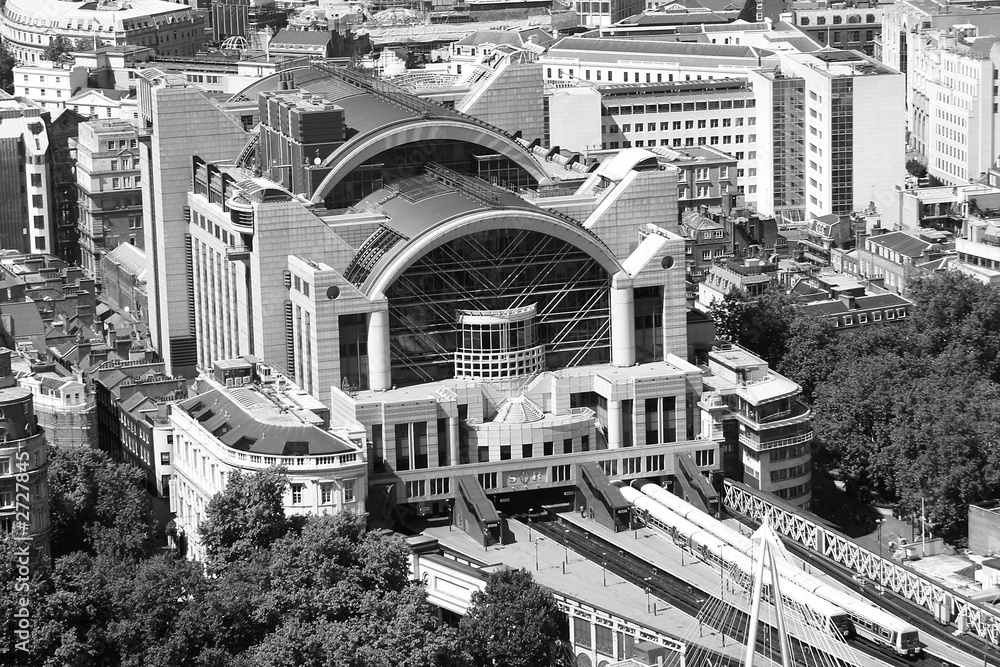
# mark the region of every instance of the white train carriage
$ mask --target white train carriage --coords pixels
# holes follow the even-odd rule
[[[748,578],[753,576],[755,570],[752,560],[735,548],[669,510],[650,498],[629,487],[623,487],[621,491],[625,499],[633,504],[649,525],[670,536],[676,544],[686,546],[704,561],[721,567],[734,566],[739,573]],[[844,610],[807,592],[792,581],[782,586],[782,595],[786,603],[793,603],[797,609],[801,610],[810,625],[828,634],[845,636],[851,629],[850,617]],[[770,586],[766,586],[765,598],[770,599]]]
[[[921,652],[918,628],[863,600],[859,600],[836,588],[830,586],[789,564],[779,565],[779,571],[784,579],[793,581],[803,589],[830,603],[836,605],[847,612],[853,624],[853,631],[860,636],[881,645],[890,646],[898,655],[915,655]],[[647,483],[640,487],[641,492],[700,529],[708,532],[745,554],[752,555],[752,540],[655,484]]]

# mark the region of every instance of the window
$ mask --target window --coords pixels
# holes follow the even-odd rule
[[[426,495],[425,480],[406,481],[406,494],[408,498],[419,497]]]
[[[10,458],[2,458],[0,461],[0,475],[6,475],[10,474]]]
[[[121,179],[117,177],[113,177],[115,178],[112,178],[112,188],[115,189],[120,189],[121,187]]]
[[[326,483],[321,485],[320,490],[321,495],[320,502],[322,504],[327,505],[332,503],[332,484]]]
[[[549,456],[553,455],[554,443],[551,441],[547,441],[543,443],[543,456]]]
[[[14,495],[12,491],[2,491],[0,494],[0,507],[9,507],[14,505],[13,496]]]
[[[711,259],[711,251],[707,250],[702,252],[702,260],[705,261],[710,261]]]
[[[355,493],[355,484],[356,480],[353,479],[343,480],[343,503],[355,502],[356,498]]]
[[[111,171],[118,171],[118,162],[114,160],[111,163]]]
[[[292,504],[297,505],[302,503],[303,495],[303,484],[292,484],[291,487]]]
[[[573,443],[572,439],[564,439],[563,448],[563,453],[568,454],[573,452]]]
[[[169,465],[170,463],[170,454],[166,452],[162,452],[160,456],[160,461],[161,465]]]
[[[715,449],[706,449],[704,450],[697,450],[695,453],[695,458],[696,466],[700,467],[707,466],[715,466]]]
[[[30,183],[32,187],[41,187],[42,183],[42,178],[40,173],[31,173],[30,176]]]
[[[33,224],[34,228],[40,230],[45,228],[45,220],[44,216],[38,215],[33,216]]]

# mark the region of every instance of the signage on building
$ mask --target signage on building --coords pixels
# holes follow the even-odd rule
[[[537,468],[527,470],[509,471],[503,473],[503,484],[505,487],[520,488],[533,484],[544,483],[548,481],[546,476],[547,468]]]

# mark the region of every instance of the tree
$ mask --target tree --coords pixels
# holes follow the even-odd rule
[[[60,35],[50,39],[49,43],[43,51],[41,59],[55,63],[72,59],[70,53],[74,50],[75,46],[73,41]]]
[[[770,286],[761,296],[751,297],[741,290],[734,290],[721,299],[714,302],[709,312],[716,324],[716,336],[721,340],[739,344],[756,354],[776,368],[785,352],[791,322],[796,316],[795,299],[776,286]]]
[[[18,63],[17,58],[10,49],[6,41],[0,41],[0,89],[8,93],[14,93],[14,86],[13,69]]]
[[[916,158],[910,158],[906,160],[905,167],[908,174],[920,178],[927,177],[927,169],[926,165]]]
[[[553,595],[537,584],[526,569],[517,570],[508,568],[489,574],[484,590],[473,594],[468,614],[460,621],[459,631],[461,642],[477,667],[500,665],[507,667],[539,667],[551,665],[559,653],[558,642],[563,634],[560,614]]]
[[[283,496],[288,484],[284,468],[272,467],[249,476],[235,470],[229,477],[225,491],[215,495],[206,507],[205,518],[199,528],[206,550],[210,566],[223,569],[227,563],[249,559],[257,550],[266,549],[283,536],[294,526],[293,521],[284,515]]]
[[[52,547],[55,558],[80,549],[90,554],[107,553],[134,561],[149,553],[151,535],[151,503],[145,487],[145,474],[134,466],[114,463],[104,452],[87,448],[61,449],[50,447],[48,453],[51,462],[48,475],[49,500],[52,530]]]
[[[825,380],[837,364],[838,356],[840,352],[836,333],[833,324],[828,320],[799,313],[789,322],[784,352],[776,370],[792,379],[802,387],[802,399],[811,405],[816,387]]]

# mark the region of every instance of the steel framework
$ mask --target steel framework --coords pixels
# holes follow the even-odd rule
[[[939,622],[952,624],[961,631],[973,634],[996,646],[1000,646],[1000,614],[995,612],[931,579],[884,558],[838,532],[819,525],[807,517],[747,486],[727,479],[724,483],[724,504],[726,508],[759,523],[767,520],[775,531],[871,580],[930,611]]]

